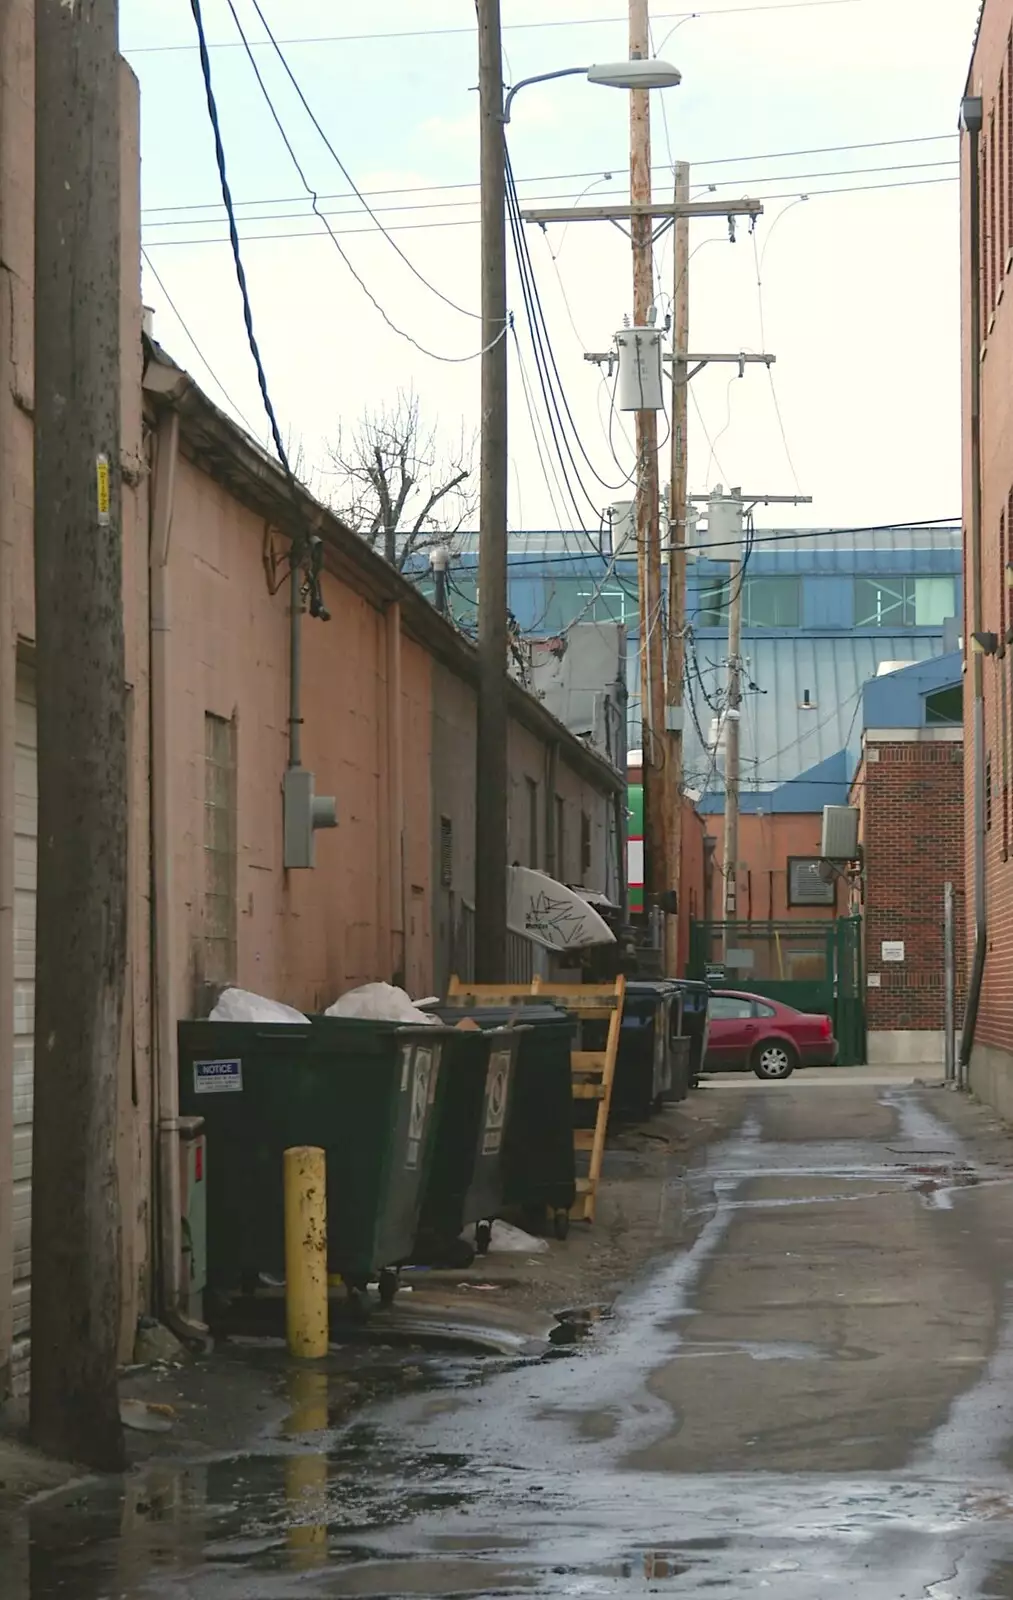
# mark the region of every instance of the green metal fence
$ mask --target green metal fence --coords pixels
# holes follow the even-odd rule
[[[840,1048],[840,1065],[863,1064],[866,1050],[865,995],[862,956],[861,917],[853,916],[830,920],[735,923],[692,921],[691,926],[689,976],[767,996],[804,1011],[823,1013],[831,1016]]]

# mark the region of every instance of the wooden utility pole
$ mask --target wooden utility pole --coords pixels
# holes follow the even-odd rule
[[[674,887],[679,887],[682,846],[682,815],[686,565],[688,485],[687,478],[689,309],[688,279],[689,257],[689,217],[677,217],[673,225],[674,253],[671,460],[669,503],[668,625],[666,660],[665,811],[667,855]],[[665,970],[670,977],[678,975],[678,918],[668,922]],[[677,205],[689,202],[690,164],[680,161],[675,168],[675,201]]]
[[[636,412],[636,531],[639,581],[641,696],[645,872],[645,906],[671,886],[666,848],[664,784],[664,628],[662,594],[657,413],[653,411]],[[651,204],[650,92],[638,89],[631,92],[630,198],[632,206]],[[633,314],[635,327],[646,327],[655,301],[653,275],[653,221],[650,214],[632,216],[633,276]],[[648,0],[629,0],[630,59],[645,59],[650,55]]]
[[[36,0],[35,453],[35,593],[39,787],[34,1139],[33,1144],[31,1348],[31,1435],[36,1445],[63,1458],[114,1471],[124,1463],[116,1373],[120,1294],[119,1211],[117,1185],[117,1085],[123,1017],[126,934],[127,806],[120,459],[120,104],[117,0]]]
[[[507,404],[505,158],[500,0],[477,0],[479,59],[480,126],[482,330],[478,643],[480,676],[478,706],[476,784],[475,978],[480,981],[504,981],[507,976],[506,882],[508,841],[507,590],[507,501],[508,493]]]
[[[737,879],[739,847],[740,753],[740,727],[742,692],[741,631],[744,571],[741,548],[738,548],[729,565],[728,682],[725,714],[725,803],[723,853],[723,919],[727,924],[737,920]],[[726,950],[734,938],[726,928],[723,944]],[[741,529],[741,506],[739,506],[739,525]]]

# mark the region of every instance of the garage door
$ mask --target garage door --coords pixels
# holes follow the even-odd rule
[[[33,1091],[37,837],[37,734],[34,671],[19,665],[16,694],[14,966],[14,1379],[27,1369],[30,1298],[31,1170]]]

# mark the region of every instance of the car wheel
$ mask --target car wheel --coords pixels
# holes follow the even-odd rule
[[[769,1040],[757,1046],[752,1058],[753,1071],[758,1078],[765,1081],[779,1081],[789,1078],[797,1065],[797,1056],[790,1045],[780,1040]]]

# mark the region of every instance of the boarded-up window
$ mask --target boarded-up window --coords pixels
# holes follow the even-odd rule
[[[821,862],[819,858],[788,857],[788,906],[834,906],[836,897],[836,880],[831,876],[828,881],[821,874]]]
[[[539,844],[539,786],[535,780],[529,777],[526,780],[528,808],[528,866],[536,870],[540,869]]]
[[[452,819],[442,816],[440,820],[440,855],[439,868],[441,889],[451,889],[453,885],[453,828]]]
[[[204,832],[205,864],[204,927],[204,981],[209,985],[228,985],[237,982],[237,872],[236,723],[209,713],[205,715],[205,809]]]
[[[558,881],[566,883],[566,850],[564,804],[563,797],[557,794],[554,798],[554,828],[555,874]]]

